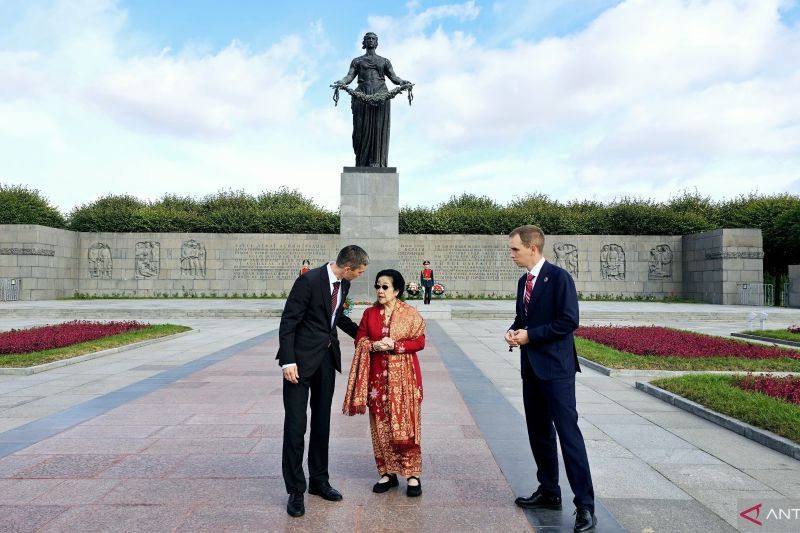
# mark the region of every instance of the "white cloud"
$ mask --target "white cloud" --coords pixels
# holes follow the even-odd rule
[[[41,83],[40,77],[36,70],[36,65],[40,55],[32,51],[0,51],[0,99],[12,99],[30,97],[35,95]]]
[[[781,192],[800,174],[800,68],[800,27],[783,27],[777,11],[781,2],[766,0],[717,1],[631,0],[603,13],[581,33],[534,42],[519,41],[507,48],[489,48],[467,35],[441,30],[411,33],[395,44],[393,62],[411,81],[417,81],[415,108],[408,119],[414,132],[424,133],[415,143],[422,153],[430,143],[459,153],[503,151],[519,161],[542,144],[555,143],[568,153],[572,178],[584,186],[577,190],[564,183],[558,196],[563,199],[576,192],[584,196],[615,197],[625,190],[665,199],[679,189],[698,184],[717,198],[753,190],[754,175],[744,176],[740,168],[771,179],[757,178],[763,192]],[[725,187],[725,171],[733,174]],[[507,176],[500,165],[496,175]]]
[[[115,118],[125,123],[158,131],[174,132],[180,135],[209,135],[232,134],[244,128],[278,126],[288,122],[299,113],[305,92],[310,82],[304,71],[294,64],[300,62],[301,44],[297,37],[288,37],[261,54],[253,54],[237,41],[215,54],[193,57],[189,54],[175,55],[166,50],[157,56],[139,57],[122,62],[87,90],[87,97]]]
[[[380,53],[391,58],[397,74],[416,83],[414,105],[409,108],[403,96],[393,101],[390,164],[400,167],[403,204],[437,203],[463,191],[492,195],[503,202],[526,193],[544,192],[562,200],[635,194],[664,198],[690,186],[715,197],[732,196],[759,188],[762,192],[797,191],[800,167],[800,26],[781,23],[778,0],[629,0],[603,12],[583,30],[541,40],[520,40],[500,47],[462,29],[461,23],[482,23],[494,16],[472,1],[426,8],[419,2],[409,3],[405,17],[370,16],[365,23],[381,37]],[[247,43],[233,42],[220,49],[161,50],[129,24],[125,10],[112,0],[56,1],[49,5],[20,3],[21,17],[0,38],[0,180],[34,184],[65,208],[108,192],[127,192],[154,198],[168,192],[203,195],[227,187],[254,192],[283,185],[297,187],[331,209],[337,206],[340,167],[352,164],[348,99],[334,108],[319,86],[317,56],[333,50],[322,24],[316,20],[301,34],[280,36],[266,49],[252,50]]]

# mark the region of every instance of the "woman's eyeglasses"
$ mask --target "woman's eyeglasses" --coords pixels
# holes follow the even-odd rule
[[[375,284],[374,287],[376,290],[383,289],[384,291],[388,291],[391,287],[389,285],[385,285]]]

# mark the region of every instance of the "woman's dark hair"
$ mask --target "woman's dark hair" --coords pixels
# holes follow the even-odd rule
[[[303,265],[310,265],[310,263],[309,259],[304,259],[302,262]]]
[[[405,281],[401,273],[396,270],[392,269],[385,269],[378,272],[375,279],[375,283],[377,284],[380,277],[388,277],[392,278],[392,285],[394,289],[398,291],[397,298],[399,298],[402,296],[405,289]]]

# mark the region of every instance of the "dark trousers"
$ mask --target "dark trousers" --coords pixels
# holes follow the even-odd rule
[[[424,286],[424,304],[429,304],[431,300],[432,292],[432,286]]]
[[[303,469],[304,439],[307,423],[307,408],[310,396],[311,417],[308,461],[309,469],[309,481],[313,486],[328,482],[328,457],[331,407],[335,384],[335,370],[333,360],[333,353],[329,353],[323,360],[316,372],[310,377],[300,379],[297,385],[283,379],[283,398],[285,414],[282,459],[282,470],[287,493],[305,492],[307,487]]]
[[[550,380],[540,380],[535,374],[526,355],[522,356],[523,397],[529,441],[537,467],[538,490],[546,494],[560,496],[558,460],[556,434],[560,442],[565,468],[570,486],[575,496],[573,501],[576,507],[587,508],[594,512],[594,495],[588,459],[583,438],[578,425],[578,414],[576,408],[575,377]]]

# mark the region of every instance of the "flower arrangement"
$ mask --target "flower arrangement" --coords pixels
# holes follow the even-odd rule
[[[750,344],[745,342],[663,327],[649,326],[592,326],[578,328],[575,333],[579,337],[605,345],[621,351],[644,356],[701,358],[708,357],[738,357],[751,359],[791,358],[800,360],[800,352],[796,350]]]
[[[419,284],[413,281],[408,283],[406,287],[406,292],[410,298],[419,298],[422,292]]]
[[[800,326],[797,325],[793,325],[789,327],[788,326],[787,330],[789,333],[800,334]]]
[[[354,305],[354,303],[353,299],[348,296],[345,300],[342,305],[342,311],[345,316],[349,316],[351,312]]]
[[[432,294],[436,296],[442,296],[445,292],[445,286],[439,283],[435,283],[432,288]]]
[[[59,324],[0,332],[0,354],[8,354],[29,353],[63,347],[148,327],[148,324],[132,321],[102,322],[82,321],[77,320]]]

